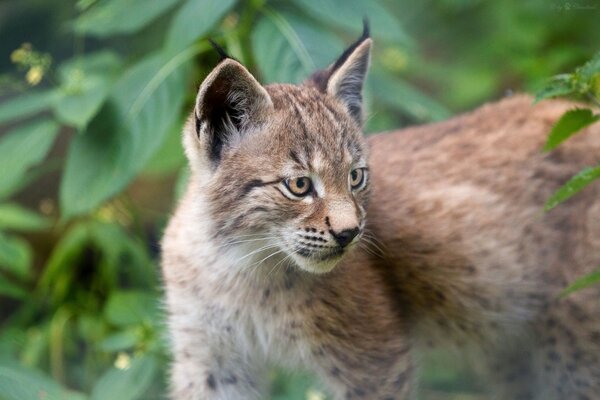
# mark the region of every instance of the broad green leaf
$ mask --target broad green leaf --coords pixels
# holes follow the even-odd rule
[[[600,268],[595,271],[589,274],[584,276],[577,279],[573,282],[562,292],[561,296],[566,296],[572,293],[583,289],[596,284],[600,284]]]
[[[110,368],[97,382],[92,391],[91,400],[132,400],[141,399],[141,397],[151,384],[158,371],[156,360],[150,356],[144,356],[133,359],[128,367],[123,369],[119,369],[115,367]]]
[[[442,105],[409,84],[381,70],[375,70],[367,77],[367,88],[373,93],[377,93],[377,100],[414,118],[420,121],[436,121],[448,118],[452,113]]]
[[[1,274],[0,275],[0,296],[4,296],[20,300],[25,298],[30,294],[16,283],[12,282]],[[0,356],[2,355],[0,350]]]
[[[1,232],[0,233],[0,271],[5,271],[20,278],[27,278],[29,277],[32,264],[33,252],[29,243],[24,240],[17,237],[7,235]]]
[[[293,0],[297,5],[309,14],[327,24],[331,24],[357,34],[362,30],[362,22],[365,17],[369,20],[373,37],[400,44],[410,46],[414,45],[412,41],[402,28],[402,24],[393,14],[377,1],[349,0],[322,0],[318,1],[310,0]]]
[[[586,168],[572,178],[556,192],[551,197],[546,203],[544,207],[544,211],[548,211],[565,201],[580,191],[592,182],[600,177],[600,165],[595,167]]]
[[[33,231],[46,229],[51,225],[49,219],[14,203],[0,203],[0,229],[22,231]]]
[[[167,35],[166,46],[168,50],[179,50],[188,47],[189,45],[209,32],[225,15],[236,4],[237,0],[221,0],[217,1],[211,0],[188,0],[177,12],[170,26],[170,29]]]
[[[74,21],[73,27],[76,32],[98,37],[104,37],[119,34],[128,34],[136,32],[173,7],[180,0],[130,0],[126,1],[122,0],[105,0],[96,3]]]
[[[15,363],[9,363],[3,362],[0,366],[0,400],[84,400],[88,398],[85,395],[65,389],[57,382],[39,371],[23,367]]]
[[[110,80],[96,76],[89,76],[82,80],[80,86],[76,89],[63,90],[60,97],[56,102],[54,106],[54,112],[57,119],[63,123],[80,129],[85,127],[90,120],[99,110],[108,95],[110,87]]]
[[[163,143],[146,166],[144,170],[144,174],[153,175],[161,175],[173,173],[185,165],[185,157],[181,142],[183,122],[177,121],[174,127],[171,129]]]
[[[187,60],[175,57],[167,59],[161,54],[156,54],[143,60],[134,66],[115,84],[112,96],[99,113],[91,122],[85,134],[77,136],[72,140],[68,151],[66,165],[60,189],[60,203],[65,217],[70,217],[88,212],[119,192],[139,173],[164,140],[170,129],[180,117],[187,86],[187,69],[181,65]]]
[[[120,66],[120,61],[114,53],[108,52],[100,52],[75,59],[63,64],[59,69],[59,77],[61,82],[60,95],[54,103],[54,111],[57,118],[64,123],[81,129],[85,127],[92,117],[96,114],[107,97],[112,84],[112,78]]]
[[[544,148],[545,151],[549,151],[553,149],[573,135],[585,127],[599,120],[600,120],[600,115],[594,115],[590,109],[574,109],[565,112],[552,128]]]
[[[36,165],[42,161],[50,149],[58,132],[58,127],[56,123],[48,120],[41,120],[17,127],[0,138],[0,198],[6,197],[19,188],[29,168]]]
[[[158,300],[156,294],[151,292],[130,290],[132,291],[123,291],[113,292],[109,298],[104,313],[105,317],[109,323],[118,326],[126,326],[146,323],[151,324],[156,321],[158,311],[157,304]]]
[[[3,101],[0,105],[0,124],[27,117],[50,108],[60,94],[57,90],[51,89],[47,90],[31,91],[14,98]]]
[[[100,350],[107,352],[115,352],[128,350],[134,348],[140,341],[141,336],[139,329],[135,328],[131,329],[132,328],[110,335],[100,342],[98,346]]]
[[[563,74],[552,78],[536,95],[534,102],[538,102],[544,99],[568,95],[572,93],[576,90],[571,74]]]
[[[335,36],[294,16],[270,11],[267,16],[260,19],[252,34],[252,45],[256,60],[263,79],[264,83],[281,82],[288,82],[297,83],[307,78],[318,68],[322,68],[333,62],[338,50],[332,51],[331,49],[343,50],[343,43]]]

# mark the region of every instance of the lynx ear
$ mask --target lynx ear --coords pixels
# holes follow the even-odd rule
[[[369,30],[368,25],[365,20],[363,35],[343,53],[337,61],[326,69],[321,71],[317,71],[311,78],[312,82],[324,92],[333,96],[342,102],[347,108],[352,117],[360,124],[362,123],[362,89],[370,61],[370,56],[372,41],[369,36]]]
[[[202,148],[210,161],[216,165],[220,161],[223,150],[241,138],[248,130],[261,124],[266,118],[269,112],[273,107],[271,99],[267,92],[249,72],[246,68],[234,59],[226,58],[209,74],[202,84],[198,92],[194,114],[195,118],[195,132]]]

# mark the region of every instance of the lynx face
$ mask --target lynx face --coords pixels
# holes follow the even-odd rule
[[[361,132],[361,92],[363,79],[366,72],[371,42],[369,38],[362,38],[354,47],[353,52],[344,55],[344,60],[319,73],[302,85],[279,85],[261,86],[243,66],[234,60],[224,59],[207,78],[201,86],[194,115],[188,122],[184,139],[186,150],[195,176],[203,175],[202,189],[207,200],[215,237],[231,246],[242,245],[250,257],[252,252],[263,261],[269,259],[282,265],[293,264],[309,272],[320,273],[330,271],[349,250],[357,244],[363,232],[369,184],[367,156]]]

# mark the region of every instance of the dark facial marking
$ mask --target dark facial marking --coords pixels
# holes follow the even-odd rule
[[[209,389],[214,390],[216,389],[217,385],[214,375],[211,373],[209,373],[206,380],[206,383],[209,388]]]

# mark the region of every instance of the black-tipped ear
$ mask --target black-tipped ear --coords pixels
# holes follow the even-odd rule
[[[326,69],[318,71],[311,76],[310,81],[314,84],[322,91],[333,96],[342,102],[347,108],[352,117],[360,124],[362,123],[362,90],[370,61],[370,53],[372,45],[372,41],[369,35],[369,26],[365,19],[362,36],[348,48],[343,53],[336,61]]]
[[[263,122],[266,118],[273,105],[270,97],[266,91],[250,73],[237,61],[227,58],[220,63],[207,77],[202,84],[197,95],[195,111],[195,123],[196,133],[210,161],[215,164],[219,162],[224,148],[240,138],[250,128]]]

